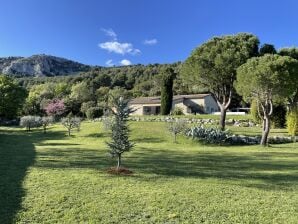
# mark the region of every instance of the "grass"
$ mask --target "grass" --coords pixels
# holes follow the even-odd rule
[[[177,144],[172,143],[172,138],[166,131],[164,123],[154,122],[131,122],[132,138],[136,143],[136,147],[124,156],[123,164],[135,173],[131,176],[114,176],[106,173],[106,169],[116,164],[115,160],[108,157],[105,143],[109,136],[102,131],[99,123],[84,122],[80,131],[68,137],[65,130],[59,125],[53,126],[45,136],[41,131],[26,132],[18,128],[0,128],[0,223],[194,223],[298,223],[298,143],[286,144],[263,148],[258,146],[228,147],[206,146],[180,137]]]

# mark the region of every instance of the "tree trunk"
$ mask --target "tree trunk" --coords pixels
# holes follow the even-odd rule
[[[221,130],[224,131],[225,129],[226,112],[228,110],[223,106],[221,106],[220,109],[221,112],[219,124]]]
[[[268,137],[270,130],[270,120],[268,116],[264,116],[263,121],[263,127],[262,134],[261,143],[259,143],[263,146],[266,146],[268,141]]]
[[[176,141],[177,137],[177,134],[174,134],[174,143],[178,142]]]
[[[71,134],[71,129],[68,129],[68,136],[72,135]]]
[[[117,167],[117,172],[121,166],[121,154],[118,154],[118,158]]]

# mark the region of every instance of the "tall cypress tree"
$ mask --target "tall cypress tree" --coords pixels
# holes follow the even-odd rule
[[[168,115],[170,112],[172,107],[173,93],[173,82],[175,77],[175,73],[173,69],[171,68],[166,68],[163,72],[161,82],[162,80],[161,89],[161,114],[164,115]]]
[[[109,148],[109,152],[113,157],[117,157],[117,169],[118,171],[121,166],[121,158],[123,153],[129,151],[134,145],[129,139],[129,130],[127,122],[127,120],[129,116],[134,110],[130,108],[128,104],[130,102],[122,97],[120,97],[113,100],[113,104],[114,108],[111,110],[114,116],[115,120],[111,128],[112,132],[112,136],[111,142],[107,142],[107,144]]]

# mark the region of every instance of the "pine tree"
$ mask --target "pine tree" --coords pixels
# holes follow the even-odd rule
[[[129,133],[130,131],[128,127],[127,120],[129,116],[129,114],[133,112],[133,110],[129,107],[128,102],[130,102],[122,97],[119,98],[114,100],[112,112],[114,116],[114,121],[111,128],[112,131],[111,142],[107,142],[107,144],[109,148],[109,153],[110,153],[112,157],[117,157],[117,169],[118,171],[121,166],[121,158],[123,153],[129,151],[134,145],[129,139]]]

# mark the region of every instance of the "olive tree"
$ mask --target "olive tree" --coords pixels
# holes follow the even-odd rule
[[[76,128],[78,130],[80,129],[81,121],[81,119],[77,117],[67,116],[69,117],[62,118],[61,121],[62,125],[67,129],[68,135],[69,136],[71,135],[71,131]]]
[[[41,124],[43,128],[43,132],[46,133],[48,126],[49,126],[53,123],[54,119],[52,116],[45,116],[47,117],[42,117],[41,120]]]
[[[167,128],[169,132],[173,135],[174,139],[174,143],[178,142],[177,141],[177,135],[178,135],[184,132],[187,128],[187,121],[184,119],[176,119],[178,120],[171,121],[167,124]]]
[[[190,56],[185,62],[182,69],[182,75],[188,83],[197,84],[203,89],[206,89],[213,94],[221,111],[220,124],[221,129],[224,130],[225,124],[226,112],[231,102],[234,92],[233,82],[236,80],[236,71],[238,67],[246,62],[250,58],[258,54],[258,47],[259,41],[257,37],[251,34],[241,33],[240,34],[217,37],[215,37],[195,49]]]
[[[26,128],[26,131],[31,131],[31,128],[40,127],[41,125],[41,117],[37,116],[32,116],[28,115],[30,116],[24,116],[20,118],[20,126]]]
[[[297,75],[298,67],[298,61],[292,58],[285,56],[265,54],[266,55],[249,59],[246,63],[240,66],[237,70],[237,80],[235,83],[236,90],[248,101],[255,99],[259,107],[258,111],[262,120],[263,125],[261,145],[266,146],[268,137],[270,130],[270,117],[273,113],[273,104],[288,97],[296,86],[292,83],[293,76]]]

